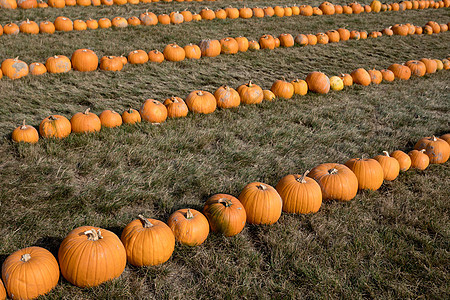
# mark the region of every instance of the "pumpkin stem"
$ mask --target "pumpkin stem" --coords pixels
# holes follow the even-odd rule
[[[18,55],[17,57],[12,60],[17,61],[19,57]]]
[[[95,241],[96,241],[103,238],[101,234],[101,232],[99,228],[97,231],[94,229],[90,229],[92,230],[85,231],[84,234],[88,236],[88,240]]]
[[[25,130],[27,127],[25,123],[25,119],[24,118],[21,128],[23,130]]]
[[[201,91],[200,91],[196,94],[199,96],[203,96],[203,92]]]
[[[264,185],[262,184],[260,184],[256,186],[257,188],[263,191],[264,191],[268,188]]]
[[[23,255],[22,256],[20,260],[23,262],[26,262],[30,260],[31,259],[31,255],[27,253]]]
[[[437,139],[433,134],[432,139],[433,142],[437,141]]]
[[[222,203],[226,206],[224,207],[230,207],[232,205],[232,201],[229,199],[225,198],[221,198],[216,202],[221,203]]]
[[[84,113],[84,114],[88,115],[86,114],[89,114],[90,110],[90,108],[87,108]]]
[[[427,149],[422,149],[418,151],[424,153],[426,150]]]
[[[383,151],[383,153],[386,155],[384,156],[390,157],[389,153],[387,151]]]
[[[192,219],[194,216],[189,208],[188,207],[186,214],[186,219]]]
[[[149,228],[154,226],[149,220],[142,215],[138,215],[138,218],[142,221],[144,229],[145,228]]]
[[[302,183],[306,183],[306,182],[305,178],[310,171],[308,170],[306,170],[302,176],[297,179],[298,182]]]
[[[50,115],[48,119],[52,121],[54,121],[58,119],[53,115],[51,115],[51,117]]]
[[[130,106],[127,112],[130,114],[134,112],[133,111],[131,107]]]
[[[337,174],[338,172],[339,171],[335,168],[331,168],[333,169],[328,170],[328,172],[330,175],[333,174]]]

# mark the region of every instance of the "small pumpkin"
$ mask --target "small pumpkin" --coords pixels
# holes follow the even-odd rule
[[[310,172],[306,171],[303,175],[294,174],[292,175],[288,175],[282,178],[275,187],[283,202],[282,211],[290,213],[305,214],[317,212],[320,208],[322,203],[322,193],[319,184],[314,179],[305,176]]]
[[[235,19],[239,18],[239,10],[237,8],[231,7],[227,7],[226,9],[225,7],[226,14],[227,12],[227,17],[230,19]]]
[[[147,12],[143,13],[140,15],[140,19],[143,25],[148,26],[156,25],[158,22],[158,17],[154,13],[146,11]],[[192,14],[191,17],[192,19]]]
[[[112,25],[111,20],[110,20],[107,18],[102,18],[98,20],[98,26],[103,29],[110,28]]]
[[[308,85],[305,80],[301,80],[297,78],[296,80],[291,81],[291,83],[294,87],[294,93],[302,96],[307,94],[308,90]]]
[[[175,238],[171,229],[164,222],[153,219],[148,219],[141,215],[139,215],[137,219],[129,223],[124,229],[121,236],[121,240],[125,248],[127,260],[129,263],[135,266],[149,266],[162,264],[168,260],[172,255],[175,245]]]
[[[211,20],[215,19],[215,15],[214,11],[208,8],[205,8],[201,10],[199,14],[200,14],[201,18],[207,20]]]
[[[235,54],[239,51],[239,47],[238,43],[235,39],[231,37],[227,37],[220,40],[221,48],[221,53],[224,54]]]
[[[253,50],[260,50],[260,45],[257,41],[253,40],[251,40],[250,42],[249,40],[249,45],[248,49]]]
[[[349,30],[345,28],[340,28],[336,31],[338,31],[340,37],[340,41],[345,41],[349,40],[351,35]]]
[[[77,31],[82,31],[87,29],[87,25],[85,21],[81,20],[76,20],[74,21],[73,22],[73,29]]]
[[[241,98],[241,103],[246,104],[256,104],[261,103],[264,97],[264,95],[261,87],[249,81],[249,83],[242,85],[237,88],[237,92],[238,92]]]
[[[364,69],[363,68],[359,68],[351,72],[351,75],[354,83],[366,86],[370,85],[371,81],[371,77],[369,73]]]
[[[419,140],[414,147],[415,150],[420,150],[425,149],[425,154],[429,156],[431,164],[438,164],[445,163],[449,159],[450,155],[450,145],[446,141],[436,137],[432,136],[433,137],[426,137]]]
[[[0,280],[0,300],[6,300],[7,294],[5,288],[1,279]]]
[[[122,119],[121,115],[113,110],[104,110],[99,116],[99,118],[103,127],[111,128],[121,126],[122,124]]]
[[[396,150],[390,154],[390,156],[395,158],[398,162],[400,167],[400,171],[406,172],[411,166],[411,160],[409,156],[407,154],[400,150]]]
[[[136,16],[131,16],[133,17],[129,17],[127,20],[128,25],[133,26],[138,26],[142,24],[141,20]]]
[[[380,71],[382,75],[383,80],[386,81],[390,82],[394,81],[395,77],[394,73],[390,70],[388,70],[384,69]]]
[[[378,161],[381,166],[383,170],[384,178],[384,180],[391,181],[398,177],[400,170],[400,165],[397,159],[393,157],[391,157],[387,151],[383,151],[383,155],[377,155],[377,156],[373,158]]]
[[[331,43],[335,42],[339,42],[340,40],[340,35],[338,31],[334,30],[330,30],[326,32],[326,34],[328,37],[328,41]]]
[[[328,93],[330,89],[330,81],[328,77],[324,73],[315,71],[310,73],[309,73],[306,78],[307,86],[308,84],[308,89],[315,93],[324,94]]]
[[[276,99],[276,97],[274,93],[270,90],[263,90],[263,96],[264,94],[263,100],[268,101],[272,101]]]
[[[344,87],[344,83],[342,79],[340,77],[336,76],[332,76],[331,78],[330,76],[330,88],[335,91],[341,91]]]
[[[305,46],[309,44],[308,39],[306,35],[302,34],[298,34],[295,38],[294,40],[296,44],[300,46]]]
[[[24,9],[37,8],[37,0],[17,0],[17,4],[20,8]]]
[[[149,61],[154,62],[160,63],[164,61],[165,57],[165,54],[157,50],[153,50],[148,53]],[[172,59],[180,59],[182,55],[183,54],[179,51],[174,51],[168,50],[168,56],[171,56]]]
[[[172,97],[167,99],[163,102],[164,106],[166,106],[167,112],[169,118],[175,118],[186,117],[188,113],[188,108],[186,104],[181,98],[172,96],[174,97]]]
[[[134,50],[128,54],[128,62],[131,64],[142,64],[147,63],[149,59],[148,55],[145,51],[141,50]]]
[[[51,22],[48,21],[44,21],[39,24],[39,29],[40,33],[42,33],[53,34],[55,31],[56,30],[54,24]]]
[[[358,180],[358,189],[378,190],[381,186],[383,182],[384,176],[383,169],[379,162],[375,159],[359,158],[354,158],[347,161],[345,165],[352,170],[355,174]]]
[[[277,97],[287,99],[291,99],[294,94],[294,86],[289,82],[288,82],[284,79],[282,80],[278,80],[274,82],[271,88],[271,90],[275,95]]]
[[[209,232],[209,224],[207,218],[203,214],[196,210],[187,208],[189,209],[181,209],[174,212],[169,218],[167,222],[168,226],[172,229],[176,240],[185,245],[192,246],[196,246],[200,245],[205,241],[208,236]]]
[[[12,133],[12,140],[16,142],[20,142],[31,143],[33,144],[38,142],[39,138],[38,132],[37,131],[34,127],[30,125],[26,125],[24,120],[22,125],[16,128]]]
[[[353,85],[353,80],[352,75],[344,73],[346,74],[342,74],[338,77],[343,81],[344,86],[349,86]]]
[[[19,33],[20,31],[20,29],[18,25],[14,23],[8,23],[10,24],[6,24],[3,28],[3,32],[7,35],[15,35]]]
[[[141,122],[141,118],[140,114],[137,110],[130,108],[129,109],[124,111],[121,116],[122,118],[122,122],[125,124],[134,124],[139,123]]]
[[[147,99],[142,105],[139,112],[140,112],[142,119],[148,122],[153,123],[160,123],[164,122],[167,118],[167,110],[165,106],[160,102],[156,100],[152,99]]]
[[[30,64],[29,69],[29,73],[31,73],[33,75],[42,75],[46,73],[47,73],[47,69],[44,64],[38,63],[37,62],[35,63]]]
[[[56,55],[47,59],[45,66],[46,66],[48,72],[51,73],[65,73],[70,71],[72,66],[71,62],[69,58],[63,55]]]
[[[175,62],[184,60],[185,58],[185,50],[181,47],[176,44],[168,44],[165,48],[163,52],[164,56],[165,59],[169,61],[175,61]]]
[[[95,53],[95,52],[89,49],[78,49],[72,54],[71,61],[73,69],[82,72],[86,72],[93,71],[97,69],[99,64],[98,57]]]
[[[177,11],[178,12],[172,12],[169,14],[170,20],[172,24],[180,24],[184,22],[184,16]]]
[[[189,44],[184,47],[186,59],[200,59],[201,57],[201,51],[199,47],[199,46],[193,44]]]
[[[210,197],[206,202],[203,209],[203,213],[208,220],[212,231],[215,232],[220,233],[228,237],[236,235],[242,231],[246,222],[246,212],[244,207],[240,201],[232,195],[224,194],[217,194]]]
[[[309,45],[313,46],[317,44],[317,36],[312,34],[307,34],[306,36],[308,40],[308,45]]]
[[[50,116],[41,121],[39,128],[39,132],[42,137],[47,138],[58,138],[60,139],[69,136],[72,130],[71,128],[71,124],[69,120],[63,116],[59,115],[50,115]]]
[[[214,57],[220,55],[221,50],[221,46],[219,41],[218,40],[214,40],[206,39],[207,40],[202,40],[198,45],[201,51],[201,55],[203,56],[210,57]]]
[[[45,295],[57,285],[60,275],[58,263],[52,253],[45,249],[40,247],[29,247],[16,251],[7,257],[2,266],[2,277],[6,287],[9,296],[14,299],[34,299],[41,295]]]
[[[411,162],[411,168],[413,168],[421,170],[425,170],[428,166],[430,162],[429,156],[424,153],[427,150],[423,149],[421,150],[413,150],[408,153],[409,158],[410,156]]]
[[[281,215],[282,207],[282,199],[276,190],[270,185],[259,182],[254,182],[247,184],[241,192],[238,198],[244,207],[247,214],[247,222],[253,224],[273,224],[277,222]]]
[[[112,56],[108,56],[106,57],[102,57],[102,58],[100,62],[100,66],[99,66],[101,70],[110,71],[118,71],[122,70],[124,65],[123,64],[122,59],[119,57]]]
[[[4,75],[11,79],[18,79],[28,75],[29,71],[29,67],[28,66],[25,62],[20,60],[17,57],[13,59],[7,59],[3,61],[1,65],[1,69],[3,74]]]
[[[229,108],[236,107],[240,105],[240,96],[238,92],[234,89],[226,85],[224,85],[220,87],[214,92],[214,98],[215,96],[217,102],[217,106],[221,108]]]
[[[101,127],[101,122],[99,117],[95,114],[90,112],[90,108],[87,108],[84,113],[79,112],[74,115],[71,119],[70,121],[72,128],[72,132],[77,133],[81,133],[96,132],[100,131]]]

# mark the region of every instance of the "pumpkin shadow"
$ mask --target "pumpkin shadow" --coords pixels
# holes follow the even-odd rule
[[[114,227],[108,227],[104,228],[112,232],[118,236],[120,239],[123,230],[124,228],[116,226],[112,226]]]
[[[4,265],[3,264],[3,263],[9,255],[5,254],[1,254],[0,257],[0,266]]]
[[[45,236],[45,237],[40,238],[32,245],[34,246],[41,247],[48,250],[49,251],[57,258],[58,257],[58,253],[59,247],[62,241],[62,238],[58,237],[49,236]]]

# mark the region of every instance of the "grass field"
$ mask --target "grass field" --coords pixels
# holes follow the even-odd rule
[[[173,95],[185,98],[191,90],[202,89],[212,92],[223,83],[235,87],[251,79],[264,88],[270,88],[272,82],[284,75],[287,79],[304,78],[309,71],[320,70],[331,76],[360,67],[381,69],[393,64],[424,57],[443,58],[450,56],[450,32],[430,36],[386,37],[310,47],[251,52],[183,62],[126,66],[124,71],[114,74],[105,72],[53,74],[16,80],[0,79],[1,102],[0,107],[0,263],[15,250],[37,244],[56,254],[60,243],[71,229],[85,224],[106,228],[118,234],[138,213],[165,221],[174,210],[189,207],[201,210],[206,199],[215,193],[228,193],[237,196],[248,182],[261,181],[274,186],[284,175],[302,172],[324,162],[344,162],[352,157],[375,156],[385,150],[411,150],[418,138],[450,132],[450,72],[443,71],[420,78],[366,87],[355,86],[325,95],[310,94],[258,105],[218,111],[210,115],[192,115],[157,126],[146,123],[103,130],[97,134],[72,136],[61,141],[41,140],[34,146],[13,144],[10,132],[24,120],[37,127],[42,119],[51,114],[71,115],[88,107],[96,114],[107,108],[121,112],[130,106],[137,109],[148,98],[162,100]],[[278,223],[271,226],[247,226],[241,234],[231,238],[211,234],[203,245],[191,248],[178,244],[171,259],[161,266],[137,268],[128,265],[121,277],[95,288],[80,289],[64,280],[48,295],[48,299],[163,298],[216,299],[241,297],[250,299],[291,298],[430,298],[449,299],[450,164],[442,165],[432,165],[424,171],[407,171],[375,192],[361,192],[349,203],[325,202],[318,213],[311,215],[283,214]],[[422,26],[429,20],[447,24],[450,20],[450,8],[373,14],[207,21],[170,26],[113,29],[31,36],[1,36],[0,60],[18,56],[27,62],[44,62],[47,57],[57,54],[69,55],[78,48],[92,48],[99,56],[124,54],[136,49],[149,51],[173,42],[183,45],[203,39],[242,35],[256,40],[265,33],[315,33],[343,27],[359,30],[379,30],[397,23],[411,23]],[[137,15],[147,9],[160,13],[187,8],[198,12],[202,7],[257,6],[294,3],[283,1],[218,1],[195,3],[163,3],[92,8],[38,9],[0,13],[0,25],[10,21],[55,19],[58,15],[80,19]],[[318,0],[304,2],[319,5]]]

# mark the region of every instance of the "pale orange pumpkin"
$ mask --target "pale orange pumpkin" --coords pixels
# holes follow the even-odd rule
[[[230,108],[239,106],[241,101],[239,93],[234,89],[226,85],[224,85],[220,87],[214,92],[214,98],[215,96],[217,102],[217,106],[221,108]]]

